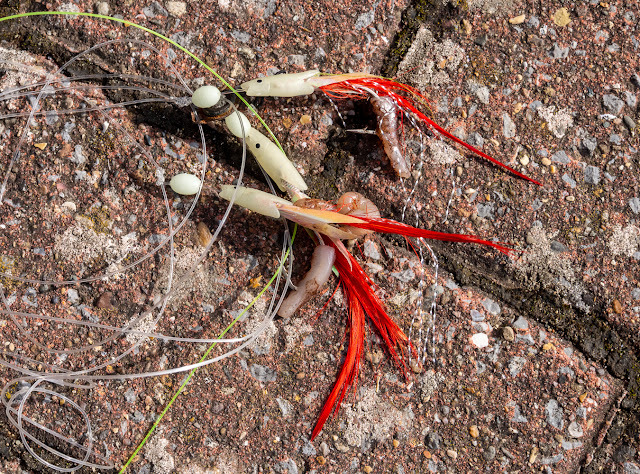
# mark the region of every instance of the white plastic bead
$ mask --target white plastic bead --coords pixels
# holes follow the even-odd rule
[[[193,93],[192,98],[192,102],[196,107],[204,109],[209,108],[217,104],[220,100],[221,96],[221,92],[217,87],[208,85],[210,86],[203,86],[199,88]]]
[[[196,176],[191,174],[185,173],[181,173],[174,176],[171,180],[169,184],[173,191],[179,194],[184,195],[193,195],[197,193],[201,186],[201,180]]]
[[[236,137],[241,138],[248,136],[251,128],[251,125],[248,119],[243,113],[239,112],[234,112],[225,118],[225,123],[230,132]],[[240,126],[240,122],[242,122],[242,127]]]

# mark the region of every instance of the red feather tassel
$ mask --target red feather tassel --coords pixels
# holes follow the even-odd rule
[[[349,388],[355,385],[364,346],[364,332],[365,314],[369,316],[385,343],[395,363],[406,371],[406,367],[401,357],[407,347],[411,347],[406,336],[402,330],[387,314],[383,304],[375,293],[375,284],[366,274],[355,258],[349,253],[348,257],[337,251],[335,264],[340,276],[340,280],[348,306],[350,331],[349,344],[345,360],[332,390],[323,407],[311,437],[311,441],[321,432],[322,428],[332,411],[337,412]]]
[[[472,146],[452,134],[437,124],[418,109],[411,100],[395,91],[403,91],[417,98],[419,102],[426,104],[428,100],[418,91],[412,87],[392,80],[374,76],[366,76],[362,78],[349,79],[320,87],[320,89],[328,95],[335,98],[351,98],[356,97],[367,98],[367,92],[383,97],[387,96],[392,98],[401,111],[414,114],[420,120],[454,142],[466,148],[472,152],[521,178],[541,186],[541,183],[523,174]]]
[[[356,216],[364,222],[362,223],[350,223],[349,226],[378,232],[396,234],[404,236],[454,242],[459,242],[474,243],[492,247],[507,255],[512,253],[513,249],[499,243],[483,240],[477,237],[470,235],[445,233],[416,228],[390,219],[361,216]]]

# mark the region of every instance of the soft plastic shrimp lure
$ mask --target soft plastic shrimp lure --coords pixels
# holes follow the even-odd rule
[[[521,178],[541,186],[539,182],[523,174],[472,146],[452,134],[434,122],[419,109],[418,104],[427,104],[426,98],[414,88],[390,79],[363,73],[324,75],[317,70],[311,70],[300,73],[290,74],[282,74],[255,79],[241,84],[240,89],[250,96],[291,97],[307,95],[319,90],[333,98],[370,99],[378,119],[377,134],[383,143],[387,156],[399,177],[409,177],[409,166],[400,150],[397,125],[399,115],[406,114],[416,118],[419,123],[474,153]]]
[[[390,318],[375,291],[376,287],[353,256],[345,248],[340,239],[351,239],[372,232],[391,233],[411,237],[448,241],[474,243],[492,247],[508,255],[512,250],[501,244],[480,239],[475,236],[443,233],[421,229],[381,217],[376,205],[358,193],[350,192],[340,197],[336,203],[309,198],[305,195],[292,189],[290,185],[284,183],[292,195],[295,202],[288,201],[258,190],[240,187],[236,194],[235,204],[273,218],[284,217],[315,232],[319,246],[314,253],[311,269],[299,284],[297,289],[283,303],[278,314],[287,317],[294,313],[329,277],[332,264],[336,267],[347,302],[349,314],[350,338],[346,357],[335,384],[322,410],[312,434],[312,441],[320,432],[324,424],[333,410],[337,411],[348,390],[356,381],[364,343],[364,330],[365,314],[369,317],[384,341],[396,365],[406,373],[406,367],[401,355],[408,351],[415,352],[407,337],[397,324]],[[227,185],[219,192],[222,198],[230,200],[236,187]]]

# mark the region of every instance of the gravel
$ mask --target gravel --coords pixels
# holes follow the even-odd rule
[[[566,164],[570,163],[570,158],[566,153],[566,152],[561,150],[555,153],[551,156],[551,160],[554,162],[560,163],[562,164]]]
[[[588,184],[595,185],[599,184],[600,180],[600,169],[594,166],[587,166],[584,171],[584,181]]]
[[[587,154],[588,156],[592,156],[596,149],[597,145],[597,141],[596,139],[591,137],[588,137],[581,140],[581,150]]]
[[[525,330],[529,329],[529,325],[528,321],[524,318],[523,317],[519,317],[511,326],[517,329]]]
[[[277,377],[276,371],[268,367],[256,364],[254,364],[249,367],[249,371],[252,376],[257,380],[261,382],[272,382],[276,381]]]
[[[500,305],[491,299],[487,298],[485,298],[482,302],[482,304],[485,309],[489,314],[494,315],[498,315],[502,312],[501,311]]]
[[[603,104],[607,112],[613,115],[618,115],[621,111],[624,106],[624,102],[618,97],[612,94],[605,94],[603,97]]]
[[[518,405],[514,405],[514,414],[510,421],[514,423],[527,423],[528,421],[527,417],[526,417],[522,414]]]
[[[526,358],[518,356],[513,356],[508,364],[509,371],[511,376],[514,377],[519,374],[526,363]]]
[[[564,426],[564,417],[563,410],[555,399],[550,399],[547,403],[545,407],[546,420],[548,424],[557,429],[562,430]]]
[[[561,48],[557,43],[553,43],[555,44],[550,52],[550,56],[554,59],[563,59],[568,57],[569,51],[569,47],[567,47]]]
[[[502,117],[503,119],[503,133],[506,138],[513,138],[516,134],[516,126],[510,116],[505,112]]]

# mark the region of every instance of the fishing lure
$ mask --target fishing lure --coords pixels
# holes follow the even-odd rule
[[[398,175],[402,177],[409,177],[409,166],[400,151],[397,130],[397,117],[406,114],[417,119],[417,123],[451,140],[455,143],[517,176],[538,185],[542,184],[490,156],[455,136],[426,116],[419,108],[418,104],[427,105],[427,99],[416,89],[408,85],[389,79],[364,73],[358,73],[331,75],[322,75],[319,70],[311,70],[300,73],[290,74],[281,74],[254,79],[241,84],[240,89],[250,96],[291,97],[308,95],[318,90],[335,99],[370,99],[378,118],[377,133],[384,145],[385,151]]]
[[[350,333],[347,354],[335,384],[323,407],[311,437],[312,441],[319,433],[333,410],[337,412],[345,395],[356,382],[364,344],[365,315],[369,317],[390,353],[394,362],[406,374],[407,368],[402,355],[415,350],[402,330],[388,315],[383,303],[376,294],[376,286],[341,241],[347,239],[354,239],[372,232],[390,233],[410,237],[479,244],[492,247],[508,255],[513,250],[500,243],[487,241],[471,235],[443,233],[417,228],[389,219],[383,218],[374,203],[360,194],[353,192],[345,193],[334,203],[310,197],[303,193],[307,188],[302,178],[283,152],[266,137],[253,128],[246,116],[237,111],[224,118],[230,132],[237,137],[246,139],[249,148],[263,168],[282,190],[286,190],[291,197],[289,201],[255,189],[225,185],[219,193],[220,197],[230,201],[235,194],[235,204],[273,218],[284,217],[314,232],[317,246],[312,258],[311,268],[280,306],[277,314],[288,318],[330,278],[332,265],[337,270],[347,303]],[[399,176],[405,178],[410,175],[410,168],[400,149],[398,134],[398,118],[409,113],[421,123],[518,176],[538,184],[538,182],[499,162],[447,132],[427,117],[417,108],[416,103],[426,103],[426,99],[415,89],[400,83],[368,74],[322,75],[316,70],[294,74],[285,74],[261,78],[243,83],[240,87],[248,96],[292,97],[307,95],[319,89],[332,97],[369,99],[378,118],[377,133],[394,168]],[[208,110],[216,105],[203,100],[205,116],[211,116]]]
[[[410,175],[410,169],[408,164],[400,149],[400,141],[398,135],[398,116],[397,107],[393,100],[389,97],[381,97],[375,96],[370,98],[373,110],[377,118],[378,125],[376,129],[376,133],[383,144],[385,152],[398,176],[407,179]]]
[[[224,118],[226,126],[230,133],[238,138],[246,140],[247,147],[265,171],[274,181],[281,191],[285,190],[283,182],[291,183],[297,188],[303,191],[309,189],[304,180],[293,164],[282,150],[266,136],[251,126],[250,122],[244,114],[236,110],[232,104],[228,105],[226,100],[215,86],[203,86],[194,91],[192,98],[192,102],[198,109],[199,114],[203,116],[203,121],[208,122]]]
[[[365,315],[369,317],[384,341],[394,363],[406,373],[406,367],[402,355],[409,351],[415,352],[404,332],[388,315],[383,303],[376,294],[376,285],[368,276],[357,261],[346,249],[340,239],[357,237],[365,233],[376,232],[390,233],[411,237],[448,241],[474,243],[492,247],[508,255],[513,250],[503,244],[482,240],[475,236],[443,233],[421,229],[381,217],[377,207],[360,193],[349,192],[341,196],[336,203],[309,198],[301,192],[293,193],[295,203],[255,189],[239,187],[236,194],[235,204],[270,217],[284,217],[314,231],[319,245],[314,253],[311,270],[298,285],[298,289],[285,300],[282,315],[288,317],[317,289],[321,281],[326,281],[330,275],[331,264],[336,266],[348,307],[350,335],[346,357],[333,388],[323,407],[311,437],[311,441],[318,435],[332,411],[337,411],[350,387],[355,385],[364,344],[364,331]],[[218,195],[229,201],[237,187],[225,184]],[[292,186],[286,185],[291,192]]]

